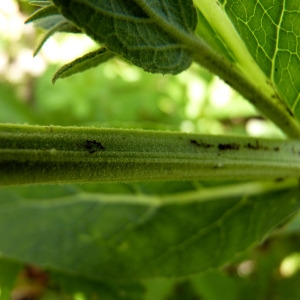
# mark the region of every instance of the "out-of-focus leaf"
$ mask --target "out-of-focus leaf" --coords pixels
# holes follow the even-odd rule
[[[268,184],[262,183],[249,186],[238,186],[238,193],[235,186],[206,189],[178,194],[158,195],[148,195],[143,193],[122,195],[116,194],[89,193],[74,187],[47,187],[35,188],[37,193],[33,194],[33,188],[11,189],[1,189],[0,216],[0,248],[3,255],[51,269],[59,269],[71,273],[98,279],[129,279],[152,278],[158,276],[176,276],[180,277],[199,273],[206,270],[219,267],[232,259],[234,255],[263,240],[268,233],[298,209],[300,203],[298,187],[288,189],[285,184],[280,189],[280,183]],[[15,247],[16,242],[19,246]]]
[[[39,43],[36,49],[35,50],[33,55],[36,56],[44,44],[48,39],[50,37],[55,33],[61,31],[68,31],[69,26],[70,27],[73,28],[73,27],[68,21],[64,20],[62,20],[62,21],[56,24],[51,28],[48,31]]]
[[[48,78],[56,71],[53,67],[48,69],[44,76],[38,78],[35,86],[37,123],[46,125],[50,124],[65,125],[75,124],[82,125],[96,124],[100,126],[131,128],[138,127],[153,129],[160,124],[163,125],[158,129],[165,129],[178,130],[181,122],[187,117],[182,112],[186,104],[185,85],[179,78],[146,73],[136,67],[123,64],[116,60],[110,60],[104,65],[100,65],[100,69],[94,68],[77,76],[71,76],[62,81],[57,81],[54,88]],[[162,110],[160,105],[163,101],[167,103],[169,111]],[[67,109],[68,114],[64,113]]]
[[[79,72],[82,72],[86,70],[97,66],[100,64],[105,62],[115,56],[114,55],[114,54],[104,48],[100,48],[96,50],[88,53],[81,57],[76,59],[73,61],[65,65],[58,70],[53,77],[52,82],[55,83],[57,79],[62,78],[64,78]]]
[[[77,33],[82,31],[79,29],[61,15],[60,14],[57,7],[53,5],[51,1],[31,1],[30,4],[40,6],[42,6],[34,12],[24,23],[37,22],[38,26],[48,30],[48,31],[38,45],[34,52],[34,57],[38,53],[44,44],[54,33],[59,32],[72,32]]]
[[[292,257],[296,253],[299,257],[299,235],[284,236],[276,236],[267,240],[261,245],[237,258],[234,262],[219,270],[213,270],[185,279],[178,280],[162,278],[150,279],[143,281],[147,291],[145,300],[149,300],[186,299],[191,300],[198,299],[211,300],[224,299],[237,300],[268,299],[291,300],[298,299],[299,293],[298,283],[300,278],[299,265],[298,263],[298,271],[290,260],[289,266],[293,273],[285,274],[282,270],[282,263],[288,257]]]
[[[11,260],[9,260],[1,256],[0,259],[0,291],[1,291],[0,295],[0,299],[3,300],[11,299],[10,297],[11,293],[16,281],[16,278],[23,266],[19,263]]]
[[[16,89],[12,86],[11,86],[6,83],[0,83],[0,123],[22,123],[27,122],[32,123],[36,122],[36,116],[30,108],[29,104],[20,101],[17,94]]]
[[[37,6],[42,6],[40,7],[47,6],[51,5],[51,2],[47,0],[28,0],[29,4]]]
[[[35,11],[25,22],[26,23],[34,22],[43,18],[54,15],[58,15],[59,13],[57,7],[56,7],[53,5],[46,5]]]
[[[299,234],[300,232],[300,214],[298,213],[283,229],[281,232],[281,233],[286,234],[293,234],[291,233]]]
[[[111,282],[108,280],[100,281],[90,278],[86,278],[78,274],[77,276],[73,276],[69,274],[61,272],[61,273],[56,271],[50,274],[51,280],[50,278],[49,287],[54,286],[60,292],[61,298],[58,299],[65,299],[65,297],[73,295],[80,295],[82,299],[103,300],[101,299],[110,300],[140,300],[144,299],[145,289],[138,281],[132,282]]]

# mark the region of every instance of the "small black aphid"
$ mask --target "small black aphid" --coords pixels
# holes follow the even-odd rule
[[[219,150],[239,150],[240,146],[239,144],[234,143],[231,143],[227,144],[219,144],[218,147]]]
[[[88,150],[90,154],[97,152],[99,150],[105,150],[105,149],[100,142],[98,142],[95,140],[86,140],[85,146],[87,150]]]
[[[190,140],[191,143],[199,147],[208,148],[213,147],[213,145],[208,143],[200,142],[199,142],[195,140]]]

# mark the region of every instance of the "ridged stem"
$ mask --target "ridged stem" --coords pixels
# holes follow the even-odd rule
[[[163,132],[136,130],[84,128],[78,127],[38,126],[3,124],[0,127],[0,185],[14,185],[27,184],[85,182],[120,182],[162,180],[233,180],[239,180],[254,179],[259,180],[298,177],[300,173],[300,141],[289,141],[219,136],[209,136],[172,132]]]

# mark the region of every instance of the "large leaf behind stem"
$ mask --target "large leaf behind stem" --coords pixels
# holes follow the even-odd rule
[[[276,86],[281,94],[297,117],[300,119],[300,49],[299,45],[300,41],[300,2],[290,0],[270,1],[266,0],[254,1],[235,1],[231,0],[227,1],[221,1],[228,15],[243,38],[250,52],[264,72]]]
[[[273,96],[274,105],[279,105],[278,100],[284,101],[292,113],[300,120],[300,79],[299,75],[300,69],[300,2],[289,0],[272,1],[266,0],[255,1],[249,0],[248,1],[222,0],[214,2],[207,0],[195,0],[195,3],[199,9],[199,25],[197,31],[214,47],[237,63],[240,68],[262,89],[267,89],[271,86],[274,89]]]
[[[96,279],[133,279],[150,278],[158,276],[177,277],[187,276],[224,265],[237,253],[263,240],[268,233],[284,220],[298,210],[300,204],[299,191],[296,180],[278,182],[253,183],[207,188],[178,194],[150,195],[144,192],[119,194],[103,194],[103,185],[92,191],[81,187],[68,186],[62,187],[47,186],[36,188],[0,189],[0,247],[2,255],[8,257],[45,267]],[[117,192],[120,186],[116,185],[111,188]]]

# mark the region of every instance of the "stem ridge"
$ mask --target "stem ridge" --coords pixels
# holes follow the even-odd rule
[[[238,178],[240,180],[261,180],[291,177],[298,177],[300,173],[300,142],[295,140],[286,141],[280,140],[275,141],[271,140],[243,137],[214,136],[191,134],[176,132],[161,132],[141,130],[111,129],[104,129],[77,127],[64,127],[54,126],[48,127],[24,125],[0,124],[0,185],[38,184],[49,183],[117,182],[171,180],[230,180]]]

